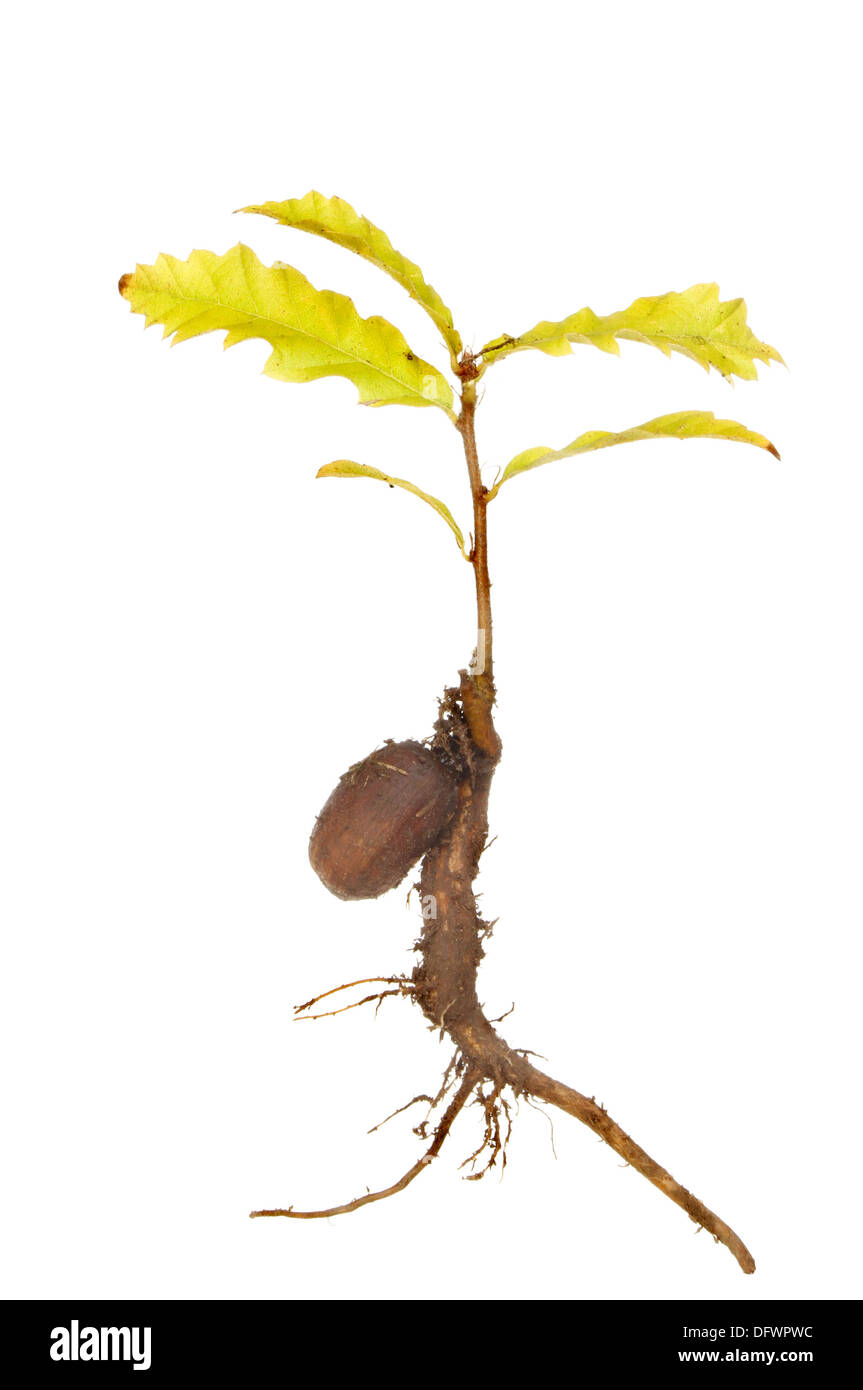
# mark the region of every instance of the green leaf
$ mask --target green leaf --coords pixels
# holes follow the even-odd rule
[[[412,493],[424,501],[440,515],[453,533],[463,555],[468,558],[464,545],[464,537],[448,507],[438,499],[426,493],[408,481],[388,475],[377,469],[348,460],[337,460],[321,467],[316,476],[320,478],[332,477],[349,478],[364,477],[386,482],[391,487],[397,487]]]
[[[462,350],[462,340],[454,327],[452,314],[433,287],[427,284],[420,268],[395,249],[386,234],[366,218],[357,213],[350,204],[338,197],[329,198],[312,190],[302,198],[245,207],[238,211],[261,214],[273,218],[285,225],[319,235],[354,252],[374,264],[394,279],[425,309],[437,326],[448,348],[454,367]]]
[[[592,431],[583,434],[565,448],[556,451],[545,447],[537,447],[524,451],[510,461],[497,483],[488,493],[488,501],[495,496],[505,481],[517,475],[550,462],[618,444],[643,440],[666,438],[686,439],[691,438],[715,438],[747,443],[766,449],[779,459],[779,455],[774,445],[765,437],[734,421],[717,419],[711,412],[686,411],[662,416],[622,432]]]
[[[153,266],[138,265],[134,273],[122,276],[119,287],[134,312],[145,315],[147,326],[159,322],[174,344],[207,332],[227,329],[225,348],[252,337],[265,340],[273,349],[264,367],[265,373],[281,381],[306,382],[329,376],[344,376],[357,387],[360,403],[374,406],[394,403],[416,406],[438,405],[454,419],[452,391],[441,372],[412,353],[400,331],[381,317],[362,318],[349,298],[333,292],[316,290],[301,273],[288,265],[265,267],[248,247],[240,244],[222,256],[203,250],[193,251],[187,262],[161,254]]]
[[[481,349],[484,366],[513,352],[533,347],[554,357],[569,354],[573,342],[591,344],[604,351],[619,355],[618,339],[626,338],[653,345],[669,356],[673,350],[686,355],[708,370],[712,366],[724,376],[756,379],[755,360],[783,362],[777,350],[759,341],[746,324],[746,306],[742,299],[720,302],[717,284],[698,284],[683,292],[636,299],[627,309],[601,318],[587,307],[558,322],[543,321],[517,339],[505,335]]]

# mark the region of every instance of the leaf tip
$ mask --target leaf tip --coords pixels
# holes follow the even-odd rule
[[[774,445],[770,442],[768,442],[767,447],[768,450],[776,459],[781,461],[781,456],[779,452]]]
[[[121,296],[128,299],[130,295],[132,283],[134,278],[134,274],[130,272],[122,275],[118,282],[118,290]]]

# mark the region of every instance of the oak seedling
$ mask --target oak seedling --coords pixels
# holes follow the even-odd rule
[[[299,1017],[325,1017],[308,1013],[322,1000],[367,983],[386,987],[344,1006],[348,1009],[396,995],[411,1000],[455,1049],[436,1095],[415,1097],[429,1112],[414,1132],[429,1143],[423,1154],[393,1186],[316,1212],[286,1208],[255,1211],[251,1215],[312,1219],[349,1212],[404,1190],[439,1153],[457,1116],[470,1101],[480,1106],[483,1124],[480,1146],[470,1158],[473,1179],[505,1160],[513,1097],[545,1102],[579,1119],[730,1251],[747,1274],[755,1270],[753,1258],[737,1234],[635,1143],[594,1100],[537,1069],[526,1052],[511,1048],[484,1015],[475,984],[491,925],[478,914],[474,885],[488,836],[489,792],[502,747],[492,718],[495,702],[487,511],[504,486],[535,468],[604,448],[645,440],[705,438],[746,443],[779,455],[766,436],[702,410],[677,411],[622,430],[589,430],[557,449],[539,445],[517,452],[488,487],[481,477],[475,434],[478,384],[488,371],[516,352],[532,350],[558,357],[583,344],[616,355],[624,338],[684,356],[729,378],[755,379],[757,362],[782,362],[778,351],[757,339],[748,326],[743,299],[721,300],[715,283],[635,300],[628,308],[602,316],[585,307],[558,321],[542,320],[524,333],[494,337],[476,352],[466,349],[447,306],[414,264],[395,249],[386,234],[342,200],[311,192],[303,197],[240,209],[328,239],[366,259],[395,280],[426,311],[438,329],[447,360],[444,370],[417,357],[398,328],[381,317],[361,318],[349,297],[313,286],[298,270],[282,262],[267,267],[242,243],[222,255],[196,250],[184,261],[166,254],[120,278],[119,291],[148,325],[159,323],[174,343],[209,332],[226,331],[225,346],[260,338],[271,348],[263,370],[277,380],[300,383],[338,375],[352,383],[363,406],[401,405],[442,410],[462,437],[472,502],[472,528],[467,541],[449,506],[405,479],[393,477],[370,465],[343,458],[322,466],[317,477],[375,480],[412,493],[439,514],[475,575],[477,645],[472,661],[441,697],[435,728],[425,741],[388,742],[346,772],[316,820],[310,843],[310,861],[324,884],[341,899],[374,898],[398,885],[418,862],[422,922],[413,974],[379,976],[338,986],[295,1008]]]

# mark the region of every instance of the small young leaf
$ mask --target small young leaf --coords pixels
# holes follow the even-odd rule
[[[517,475],[550,462],[614,445],[633,441],[666,438],[715,438],[747,443],[766,449],[779,459],[779,455],[774,445],[765,437],[732,420],[718,420],[711,412],[685,411],[658,417],[639,426],[617,433],[596,430],[584,433],[569,445],[557,451],[544,447],[537,447],[524,451],[510,461],[496,485],[489,491],[488,500],[495,496],[504,482]]]
[[[468,558],[464,545],[464,538],[448,507],[438,499],[426,493],[408,481],[388,475],[377,469],[348,460],[338,460],[321,467],[316,476],[320,478],[333,477],[347,478],[362,477],[378,480],[386,483],[391,487],[399,487],[413,494],[423,500],[441,516],[453,533],[463,555]]]
[[[448,348],[454,367],[462,350],[462,340],[454,327],[452,314],[433,287],[427,284],[420,268],[395,249],[386,234],[366,218],[357,213],[350,204],[338,197],[329,198],[312,190],[302,198],[245,207],[238,211],[261,214],[273,218],[285,225],[319,235],[360,255],[391,276],[425,309],[437,326]]]
[[[153,266],[138,265],[134,273],[122,276],[119,287],[134,312],[144,314],[147,326],[159,322],[175,343],[211,331],[226,329],[225,348],[249,338],[262,338],[273,348],[263,372],[281,381],[306,382],[329,376],[344,376],[357,387],[360,403],[374,406],[394,403],[416,406],[437,405],[454,418],[452,390],[439,371],[413,353],[399,330],[381,317],[362,318],[349,298],[333,292],[316,290],[300,272],[287,265],[265,267],[248,247],[240,244],[222,256],[203,250],[193,251],[187,262],[161,254]]]
[[[698,284],[683,292],[636,299],[627,309],[601,318],[587,307],[558,322],[543,321],[518,338],[505,336],[486,345],[481,354],[484,366],[521,349],[534,348],[554,356],[568,355],[571,342],[587,343],[612,354],[619,354],[617,339],[627,338],[653,345],[669,356],[673,350],[686,355],[708,370],[712,366],[724,376],[756,379],[755,360],[783,362],[778,351],[757,339],[746,324],[746,306],[742,299],[720,302],[717,284]]]

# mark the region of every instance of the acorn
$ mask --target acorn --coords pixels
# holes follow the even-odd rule
[[[410,739],[402,742],[389,742],[349,769],[342,777],[318,816],[310,839],[309,856],[313,868],[327,888],[339,898],[350,900],[375,898],[398,885],[420,858],[437,842],[455,812],[458,797],[459,773],[442,753]]]

